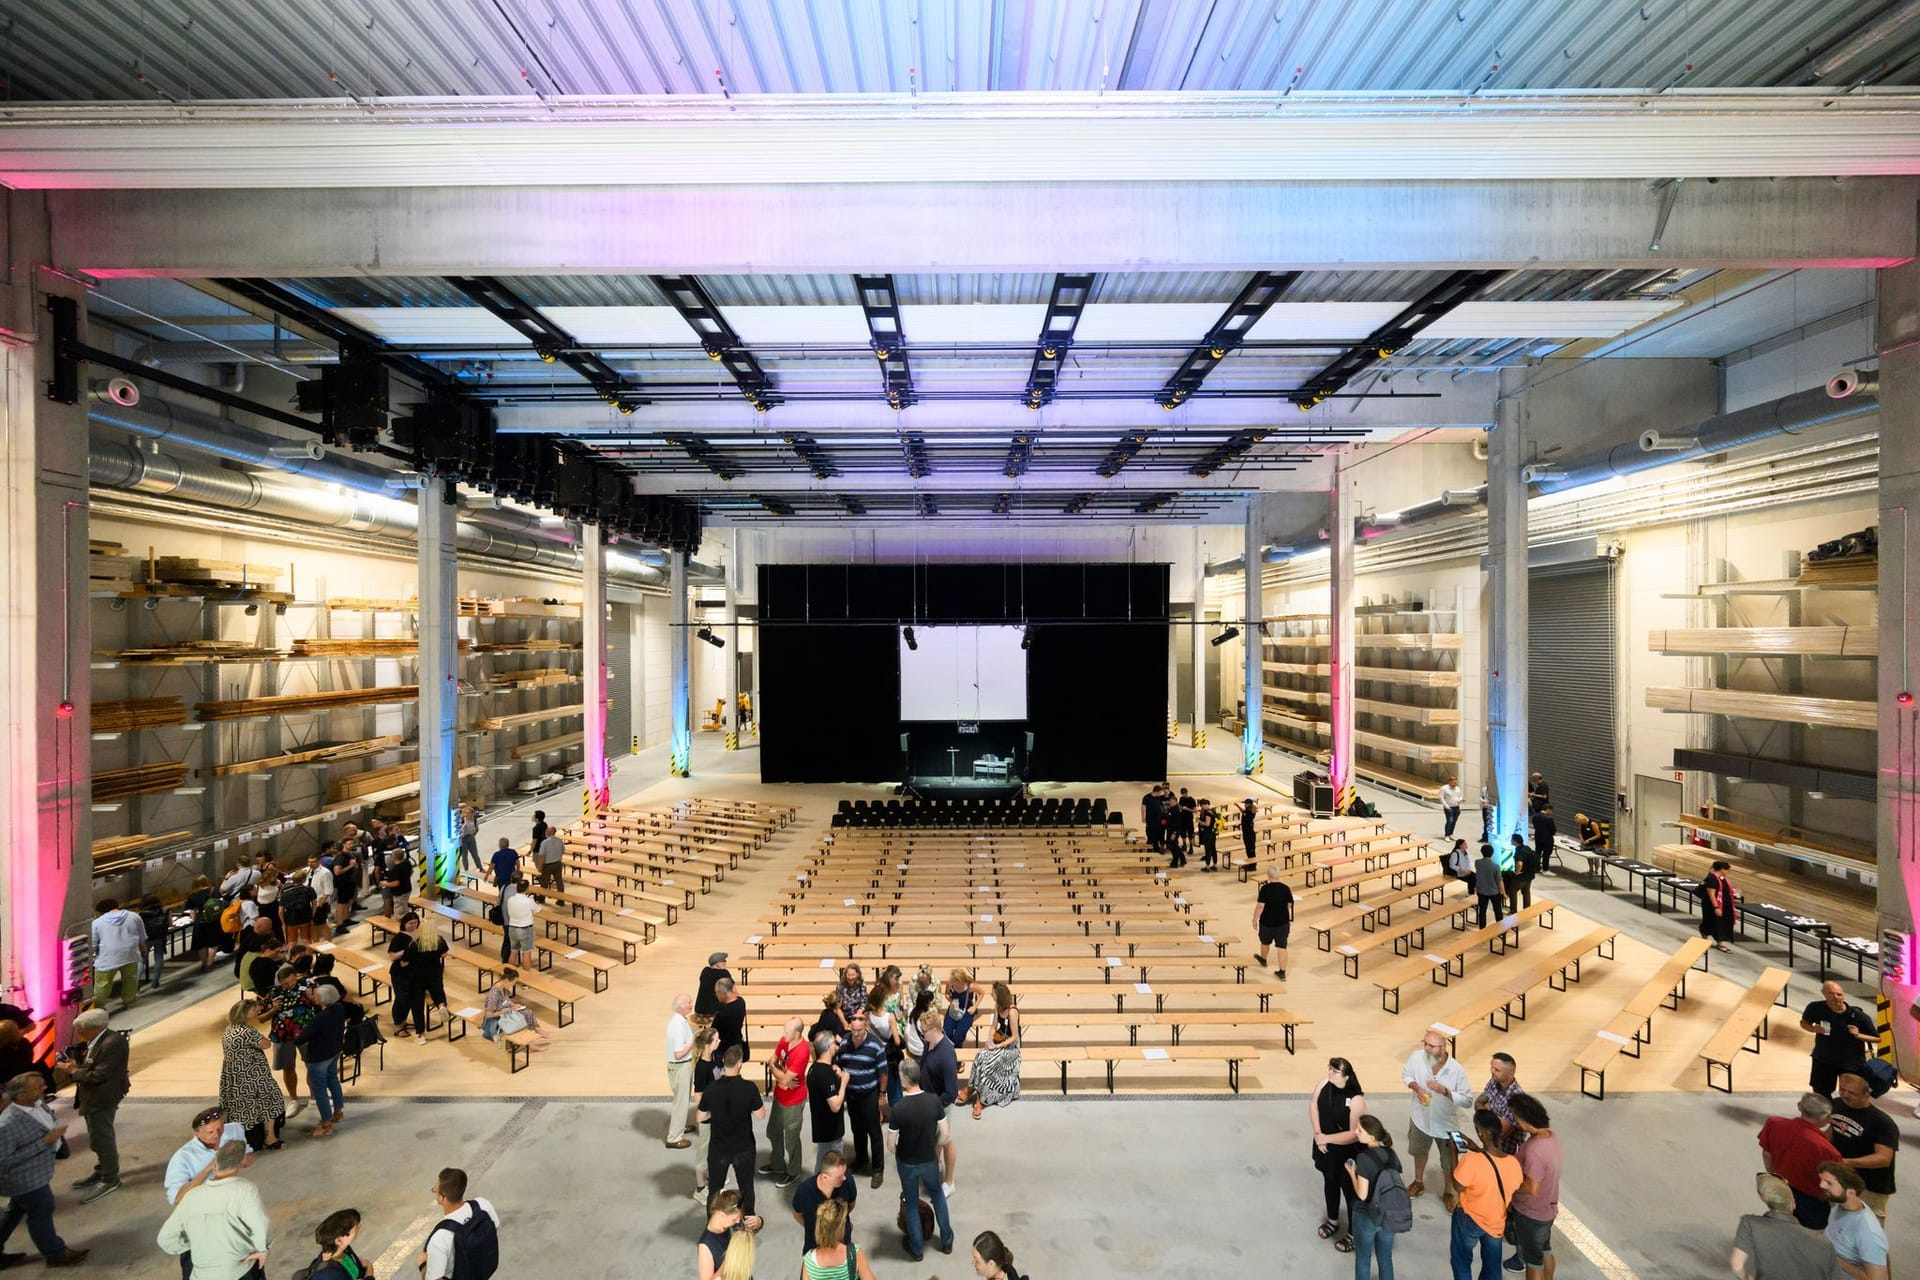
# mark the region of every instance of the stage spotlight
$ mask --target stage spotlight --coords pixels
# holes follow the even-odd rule
[[[724,648],[726,641],[715,635],[709,627],[701,627],[696,632],[696,637],[718,648]]]
[[[1033,638],[1033,631],[1031,627],[1023,628],[1023,633],[1020,647],[1024,650],[1030,650]]]
[[[1214,647],[1218,647],[1240,636],[1239,628],[1229,625],[1221,634],[1213,639],[1211,643]]]
[[[906,645],[909,650],[917,650],[917,642],[913,626],[907,626],[903,628],[903,639]]]

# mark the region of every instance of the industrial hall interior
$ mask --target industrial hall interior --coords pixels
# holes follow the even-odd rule
[[[1920,0],[0,0],[0,1267],[143,1279],[1093,1280],[1278,1275],[1358,1280],[1875,1280],[1920,1275],[1920,1191],[1900,1185],[1920,1079]]]

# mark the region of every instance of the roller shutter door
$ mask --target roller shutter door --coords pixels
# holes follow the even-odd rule
[[[1559,832],[1572,835],[1578,811],[1611,823],[1616,817],[1616,679],[1615,586],[1612,560],[1598,559],[1571,564],[1535,567],[1529,573],[1529,771],[1540,770],[1548,781]]]
[[[610,702],[607,717],[606,752],[611,759],[629,753],[633,733],[631,709],[633,701],[634,681],[632,657],[633,605],[615,604],[610,607],[610,619],[607,627],[609,684],[608,691]]]

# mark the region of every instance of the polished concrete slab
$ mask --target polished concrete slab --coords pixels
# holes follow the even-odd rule
[[[1013,1245],[1022,1268],[1047,1279],[1351,1274],[1350,1260],[1316,1238],[1320,1180],[1310,1166],[1304,1099],[1278,1096],[1191,1100],[1163,1097],[1064,1101],[1033,1095],[980,1121],[955,1117],[963,1150],[952,1221],[961,1243],[954,1258],[911,1263],[893,1226],[897,1180],[874,1192],[861,1182],[855,1232],[884,1279],[966,1276],[965,1242],[981,1229],[996,1229]],[[351,1205],[365,1213],[364,1252],[382,1277],[412,1275],[412,1255],[435,1218],[428,1188],[441,1165],[462,1165],[505,1216],[503,1276],[684,1278],[704,1215],[691,1199],[691,1153],[664,1149],[665,1106],[658,1100],[538,1098],[490,1100],[385,1099],[356,1103],[334,1138],[318,1144],[296,1136],[249,1171],[272,1209],[278,1238],[272,1276],[307,1262],[309,1230],[331,1209]],[[1600,1103],[1556,1094],[1545,1098],[1568,1149],[1564,1210],[1597,1240],[1590,1256],[1561,1233],[1559,1275],[1567,1280],[1704,1277],[1722,1273],[1736,1218],[1753,1207],[1754,1133],[1764,1116],[1791,1106],[1787,1096],[1750,1096],[1732,1100],[1665,1093],[1625,1095]],[[199,1099],[130,1099],[120,1125],[129,1168],[122,1192],[83,1208],[64,1183],[85,1171],[79,1159],[61,1167],[59,1225],[72,1244],[94,1248],[97,1275],[163,1277],[174,1269],[152,1242],[164,1215],[160,1175]],[[1399,1275],[1417,1280],[1446,1275],[1446,1223],[1432,1195],[1416,1202],[1416,1228],[1398,1242]],[[800,1237],[777,1191],[762,1179],[757,1190],[767,1224],[756,1274],[768,1278],[797,1273]],[[1375,1105],[1396,1134],[1406,1127],[1395,1063],[1359,1064]],[[1893,1237],[1896,1259],[1920,1252],[1920,1216],[1902,1210],[1906,1195],[1894,1199]],[[1893,1109],[1912,1136],[1911,1092],[1902,1091]]]

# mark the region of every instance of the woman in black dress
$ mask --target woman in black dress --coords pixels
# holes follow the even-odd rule
[[[388,944],[389,976],[392,989],[392,1007],[393,1029],[397,1036],[411,1035],[408,1019],[414,1002],[412,966],[417,953],[416,939],[420,926],[420,918],[417,913],[409,912],[400,918],[400,932],[392,935]]]
[[[1699,932],[1701,937],[1714,939],[1717,951],[1727,952],[1731,950],[1729,944],[1734,932],[1736,906],[1734,890],[1726,873],[1732,868],[1729,862],[1715,860],[1709,873],[1700,883],[1697,892],[1701,904],[1702,916]]]
[[[1350,1236],[1340,1236],[1340,1205],[1345,1200],[1351,1225],[1354,1190],[1346,1170],[1346,1162],[1360,1152],[1359,1122],[1365,1114],[1364,1092],[1348,1059],[1329,1058],[1327,1074],[1310,1096],[1309,1109],[1312,1128],[1312,1162],[1322,1176],[1326,1212],[1317,1234],[1323,1239],[1335,1239],[1336,1250],[1350,1254],[1354,1248]]]

